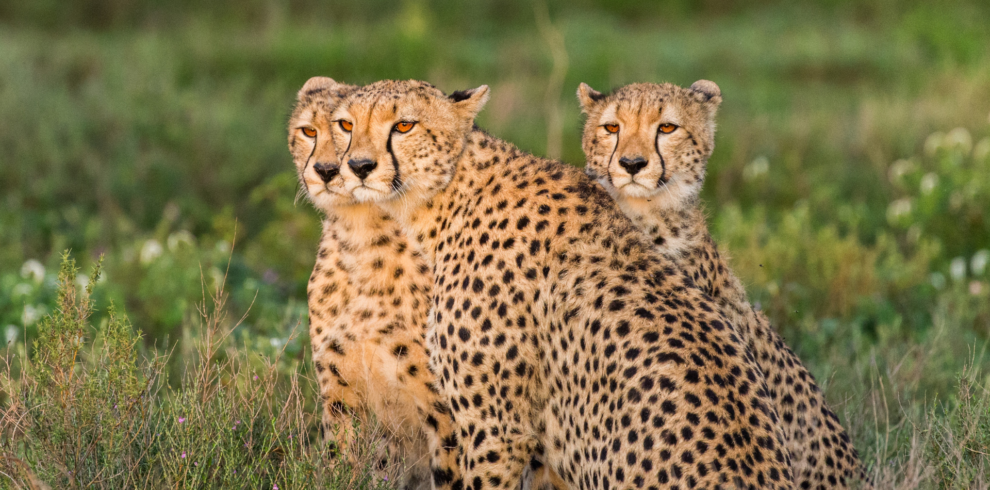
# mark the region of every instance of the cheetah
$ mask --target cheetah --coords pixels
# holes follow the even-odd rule
[[[449,412],[437,393],[425,340],[433,273],[419,252],[410,244],[395,221],[372,203],[359,203],[342,190],[338,161],[330,142],[329,115],[341,98],[358,87],[315,76],[298,92],[296,107],[289,123],[289,145],[304,194],[325,217],[319,251],[308,288],[313,353],[323,406],[321,430],[342,449],[351,444],[354,433],[348,430],[355,415],[367,422],[372,414],[388,431],[391,454],[411,464],[400,486],[407,487],[429,485],[430,442],[427,435],[436,439],[450,433]],[[536,457],[530,463],[524,489],[562,489],[567,487]]]
[[[321,431],[344,452],[354,443],[353,418],[368,422],[374,417],[386,432],[390,455],[409,464],[401,486],[429,485],[430,442],[436,439],[431,435],[448,419],[446,406],[440,401],[428,363],[425,326],[429,309],[432,272],[419,252],[408,242],[395,221],[374,205],[357,202],[343,189],[329,129],[331,112],[344,95],[358,88],[323,77],[313,77],[300,89],[289,125],[289,146],[305,196],[325,215],[318,255],[308,286],[310,329],[313,355],[323,406]]]
[[[700,80],[687,89],[669,83],[660,85],[646,83],[623,86],[607,96],[582,83],[577,96],[587,118],[581,143],[587,156],[586,171],[600,182],[639,229],[646,231],[657,250],[675,264],[698,287],[709,295],[748,345],[768,383],[770,396],[784,427],[785,445],[790,454],[795,487],[805,489],[844,488],[854,476],[867,480],[856,451],[836,415],[829,409],[815,380],[765,317],[751,306],[741,281],[733,274],[725,257],[721,256],[709,232],[699,198],[709,157],[714,149],[715,114],[722,100],[719,87],[712,81]]]
[[[790,466],[763,376],[735,331],[708,296],[685,282],[673,263],[657,253],[601,187],[575,167],[527,154],[473,126],[474,118],[488,100],[488,86],[446,95],[426,82],[380,81],[349,94],[333,113],[333,129],[345,187],[359,202],[374,202],[395,218],[409,237],[419,245],[434,274],[432,313],[429,319],[431,356],[440,390],[449,404],[459,446],[456,468],[436,466],[434,483],[448,488],[515,488],[532,452],[542,450],[545,462],[572,488],[791,488]]]

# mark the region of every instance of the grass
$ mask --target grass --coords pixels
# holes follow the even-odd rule
[[[312,381],[301,381],[298,371],[280,372],[275,361],[251,354],[251,350],[230,341],[230,332],[238,325],[226,317],[223,283],[201,304],[201,320],[194,338],[185,341],[193,351],[182,356],[183,373],[175,386],[169,384],[166,366],[174,351],[139,358],[137,346],[141,340],[126,319],[111,306],[100,326],[90,324],[92,288],[101,272],[98,264],[86,289],[77,287],[75,261],[65,254],[59,276],[56,310],[41,321],[31,354],[21,352],[15,357],[5,359],[6,369],[0,377],[0,388],[8,395],[7,404],[0,412],[0,439],[4,453],[0,466],[4,487],[58,488],[171,488],[182,486],[221,488],[308,488],[319,487],[376,489],[390,488],[387,477],[396,478],[398,467],[377,468],[377,461],[359,456],[376,452],[375,430],[369,430],[355,451],[358,468],[335,458],[332,448],[321,443],[310,411],[305,408]]]
[[[478,122],[491,132],[533,152],[580,164],[580,117],[573,92],[582,80],[601,90],[633,81],[717,81],[725,97],[704,195],[713,232],[751,294],[820,381],[881,488],[979,488],[987,484],[990,295],[990,32],[981,23],[990,13],[983,1],[827,1],[799,5],[771,0],[748,3],[666,2],[662,7],[630,1],[549,2],[546,19],[527,2],[403,1],[330,6],[308,0],[228,2],[37,2],[0,5],[0,328],[7,343],[0,406],[4,414],[0,487],[147,486],[383,486],[371,468],[357,469],[364,480],[348,482],[313,437],[318,406],[306,331],[305,288],[320,231],[318,214],[294,199],[297,186],[283,130],[296,90],[313,74],[361,84],[384,78],[425,78],[447,91],[488,83],[494,96]],[[61,266],[65,249],[86,269],[103,259],[99,278]],[[247,451],[234,426],[252,428]]]

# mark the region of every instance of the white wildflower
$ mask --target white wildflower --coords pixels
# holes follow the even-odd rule
[[[888,178],[891,183],[895,184],[899,183],[903,176],[913,171],[914,165],[910,160],[900,159],[891,164],[888,170]]]
[[[191,246],[195,244],[195,237],[190,232],[183,230],[170,234],[167,240],[168,249],[174,252],[182,245],[189,245]]]
[[[44,280],[45,272],[45,268],[38,260],[32,259],[28,259],[22,266],[20,272],[22,278],[26,279],[30,279],[39,284]]]
[[[951,261],[950,266],[950,275],[954,281],[959,281],[963,280],[966,276],[966,261],[964,257],[956,257]]]
[[[81,274],[77,274],[75,279],[75,283],[80,287],[84,289],[89,285],[90,281],[89,275]]]
[[[929,194],[935,189],[938,184],[939,180],[938,175],[930,172],[923,176],[920,183],[920,189],[923,194]]]
[[[44,305],[37,305],[25,304],[21,317],[22,325],[27,326],[33,325],[35,323],[44,315]]]
[[[750,181],[754,180],[768,173],[769,169],[769,161],[767,157],[763,156],[759,156],[743,168],[743,176],[745,180]]]
[[[908,198],[903,198],[892,202],[888,207],[887,214],[887,218],[890,223],[897,223],[902,217],[910,214],[912,209],[912,201]]]
[[[935,155],[944,144],[945,134],[941,132],[935,132],[928,136],[924,144],[924,150],[925,154],[930,156]]]
[[[960,127],[952,130],[946,135],[944,142],[945,146],[950,147],[954,147],[960,149],[962,153],[968,155],[972,149],[973,145],[972,138],[968,130],[964,128]]]
[[[19,283],[12,288],[11,297],[16,298],[22,296],[28,296],[34,291],[35,287],[28,283]]]
[[[981,249],[974,254],[970,262],[970,269],[974,275],[982,275],[985,271],[990,260],[990,250],[985,249]]]
[[[163,247],[157,240],[149,239],[144,244],[141,249],[140,256],[140,262],[143,264],[149,264],[163,254]]]

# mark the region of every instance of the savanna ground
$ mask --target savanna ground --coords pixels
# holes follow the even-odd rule
[[[0,3],[0,330],[5,344],[0,373],[0,488],[222,487],[231,488],[389,487],[392,483],[360,467],[357,480],[316,441],[317,399],[308,347],[305,288],[320,231],[318,214],[298,194],[284,127],[296,90],[313,74],[361,84],[384,78],[423,78],[448,91],[489,83],[494,95],[478,124],[527,150],[581,165],[580,117],[573,93],[581,80],[600,90],[635,81],[717,81],[724,93],[717,144],[704,194],[713,232],[758,303],[816,376],[852,436],[879,488],[986,488],[990,479],[990,164],[990,5],[973,1],[832,0],[800,6],[785,1],[717,2],[554,1],[544,10],[527,2],[373,1],[334,6],[310,0],[191,2],[37,0]],[[67,249],[81,270],[62,260]],[[103,256],[101,276],[89,274]],[[366,437],[369,452],[380,438]]]

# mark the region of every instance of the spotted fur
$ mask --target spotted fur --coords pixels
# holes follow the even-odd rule
[[[711,297],[748,345],[768,383],[770,396],[783,424],[786,449],[790,452],[796,488],[810,489],[846,488],[853,478],[866,479],[859,457],[837,416],[829,409],[815,380],[761,312],[756,312],[748,300],[742,283],[729,268],[727,259],[720,254],[709,232],[699,198],[708,159],[714,149],[715,113],[721,101],[720,89],[713,82],[702,80],[686,89],[670,84],[635,84],[622,87],[606,96],[582,84],[577,95],[587,116],[582,146],[587,156],[587,169],[616,200],[620,207],[638,228],[647,232],[655,247],[686,274],[687,278]],[[665,124],[677,127],[669,132],[660,129]],[[619,130],[610,133],[606,125]],[[633,160],[646,163],[632,165]]]
[[[290,126],[289,144],[305,194],[325,216],[323,235],[309,287],[310,332],[323,405],[323,427],[325,436],[343,448],[351,444],[354,434],[350,429],[355,416],[367,423],[372,416],[387,429],[390,456],[408,465],[400,487],[429,486],[430,480],[429,464],[431,451],[439,451],[438,441],[452,447],[448,405],[438,396],[425,339],[433,271],[390,216],[371,203],[358,203],[342,189],[343,179],[339,177],[340,165],[330,140],[331,111],[343,96],[357,88],[315,76],[300,92]],[[559,490],[567,487],[535,456],[523,481],[523,490]],[[310,138],[302,129],[314,130],[316,135]]]
[[[449,433],[449,410],[438,396],[424,339],[433,274],[420,254],[406,239],[396,222],[373,204],[356,202],[344,189],[332,138],[330,114],[342,97],[358,87],[338,83],[326,77],[314,77],[300,91],[289,125],[289,145],[305,195],[325,216],[318,254],[308,287],[312,349],[323,405],[322,428],[325,438],[353,457],[354,429],[355,417],[369,427],[373,419],[386,431],[389,456],[407,466],[400,487],[430,487],[430,448],[438,432]],[[365,461],[353,461],[363,468]]]
[[[789,462],[763,377],[734,328],[707,295],[689,286],[670,260],[659,255],[602,189],[574,167],[530,155],[471,126],[489,96],[485,86],[449,97],[427,83],[386,81],[369,85],[348,96],[334,112],[335,135],[345,186],[359,201],[379,203],[421,247],[434,272],[431,354],[441,392],[450,405],[458,442],[457,467],[437,469],[451,478],[436,481],[456,489],[515,488],[533,452],[543,451],[546,463],[574,488],[791,488]]]

